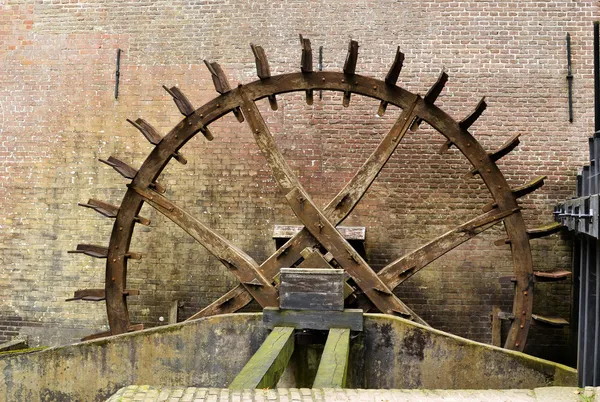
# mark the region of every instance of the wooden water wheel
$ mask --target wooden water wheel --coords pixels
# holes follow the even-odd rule
[[[421,319],[392,292],[396,287],[433,261],[492,226],[504,221],[507,237],[500,242],[510,245],[514,269],[514,297],[511,324],[504,347],[523,351],[532,317],[534,274],[529,239],[553,233],[558,227],[553,225],[535,230],[527,230],[517,199],[542,186],[543,176],[515,189],[510,187],[495,162],[519,145],[518,136],[512,138],[496,151],[487,153],[469,132],[469,128],[487,107],[483,98],[470,115],[458,122],[434,104],[449,77],[443,71],[423,98],[396,85],[405,56],[398,50],[387,76],[382,80],[355,74],[358,51],[358,43],[351,40],[343,72],[314,71],[310,41],[301,37],[301,71],[272,77],[264,50],[252,44],[259,80],[231,89],[219,64],[206,62],[219,96],[196,109],[178,88],[166,88],[184,117],[164,138],[144,120],[129,121],[155,146],[138,171],[113,156],[103,161],[131,181],[119,207],[92,199],[83,205],[115,220],[108,247],[80,244],[75,252],[107,259],[105,289],[79,289],[71,300],[106,300],[110,331],[87,338],[119,334],[142,328],[130,322],[126,298],[138,293],[126,287],[127,260],[141,257],[129,249],[135,224],[148,225],[150,221],[138,215],[143,204],[147,203],[179,226],[221,261],[239,279],[239,285],[189,319],[236,312],[254,299],[263,307],[278,307],[278,285],[274,279],[282,267],[293,267],[302,257],[301,252],[307,248],[320,249],[330,265],[343,269],[350,277],[351,289],[360,295],[347,298],[356,307],[404,317],[422,323]],[[440,154],[455,146],[472,165],[471,174],[482,178],[493,200],[483,208],[482,214],[432,240],[418,249],[396,259],[376,273],[336,229],[358,203],[407,132],[416,129],[424,120],[447,139]],[[209,141],[213,139],[209,125],[228,113],[233,113],[239,122],[247,123],[282,193],[304,228],[261,264],[171,201],[157,180],[164,168],[173,160],[185,164],[186,160],[179,150],[199,132]],[[403,109],[399,117],[364,164],[338,194],[322,209],[318,208],[296,178],[277,146],[255,102],[266,97],[272,108],[277,109],[277,95],[292,92],[305,92],[307,104],[312,104],[314,91],[342,91],[344,107],[349,105],[352,93],[380,100],[379,115],[383,114],[389,104]]]

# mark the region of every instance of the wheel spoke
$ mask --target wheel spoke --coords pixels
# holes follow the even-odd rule
[[[416,95],[414,100],[400,115],[392,127],[380,142],[376,149],[348,183],[324,209],[323,213],[331,223],[337,225],[345,219],[358,203],[373,182],[400,142],[410,127],[415,117],[414,109],[420,98]],[[305,248],[314,246],[318,243],[305,227],[295,235],[264,262],[259,269],[265,277],[272,278],[278,273],[280,268],[293,265],[298,259],[301,251]],[[228,302],[227,306],[223,306],[223,300],[228,301],[243,294],[242,287],[238,285],[207,307],[190,318],[197,318],[212,315],[212,311],[220,311],[226,307],[228,312],[238,311],[237,305],[243,303]],[[245,111],[256,109],[254,104],[246,100]],[[254,133],[257,127],[252,126]],[[253,114],[260,113],[256,110]],[[259,115],[257,120],[262,120]]]
[[[271,306],[278,307],[278,293],[273,284],[262,275],[256,262],[249,256],[218,234],[203,224],[195,218],[155,191],[131,186],[134,191],[143,197],[145,201],[162,214],[178,225],[216,257],[234,274],[246,289],[263,307]]]
[[[427,324],[394,295],[362,258],[318,209],[302,189],[296,188],[285,195],[288,202],[297,216],[314,237],[319,241],[321,245],[331,253],[339,265],[353,278],[356,283],[381,312],[389,314],[401,314],[423,324]]]
[[[393,289],[432,262],[458,246],[498,223],[519,210],[517,209],[500,211],[495,209],[479,216],[453,229],[406,255],[394,261],[378,272],[379,278],[388,285],[390,289]]]
[[[391,314],[398,313],[412,318],[419,321],[418,317],[390,291],[363,259],[341,235],[324,214],[318,209],[304,190],[280,152],[271,133],[255,103],[247,97],[245,93],[241,90],[242,106],[242,111],[252,131],[256,141],[272,171],[273,176],[281,189],[286,195],[286,199],[298,217],[304,225],[323,247],[330,251],[336,260],[354,279],[357,284],[377,307],[383,312]],[[396,136],[393,140],[397,141],[401,136]],[[414,109],[414,103],[410,109]],[[373,179],[377,173],[373,173]]]

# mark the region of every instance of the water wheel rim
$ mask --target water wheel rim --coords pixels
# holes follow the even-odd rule
[[[349,75],[339,72],[284,73],[283,74],[241,85],[217,97],[198,108],[174,127],[150,153],[131,182],[133,186],[145,188],[155,181],[170,161],[173,154],[181,148],[204,128],[242,104],[241,90],[254,101],[280,94],[313,90],[344,92],[373,98],[404,109],[415,99],[415,94],[395,85],[388,85],[384,81],[360,75]],[[108,320],[112,335],[126,332],[130,324],[126,299],[123,294],[126,286],[127,260],[124,256],[130,245],[137,215],[145,201],[134,190],[129,189],[124,196],[112,230],[106,267],[106,301]],[[436,105],[419,98],[415,109],[418,116],[453,143],[479,173],[495,202],[501,209],[518,209],[518,203],[501,171],[475,138],[455,120]],[[527,228],[519,210],[503,219],[511,246],[514,273],[516,280],[513,308],[514,317],[504,347],[523,351],[530,325],[533,303],[533,266]]]

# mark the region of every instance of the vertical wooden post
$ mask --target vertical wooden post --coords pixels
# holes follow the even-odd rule
[[[498,306],[493,306],[491,321],[492,326],[491,330],[492,334],[492,339],[491,344],[494,346],[502,347],[501,340],[501,321],[498,314],[501,310]]]

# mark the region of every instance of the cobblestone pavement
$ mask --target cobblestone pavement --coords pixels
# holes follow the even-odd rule
[[[555,387],[539,388],[532,390],[370,390],[348,389],[288,389],[235,391],[226,389],[212,388],[136,386],[129,386],[119,390],[107,402],[241,402],[273,402],[338,401],[380,402],[419,402],[423,401],[432,402],[475,401],[498,402],[548,402],[557,401],[582,402],[600,402],[600,389],[587,388],[583,390],[570,387]]]

